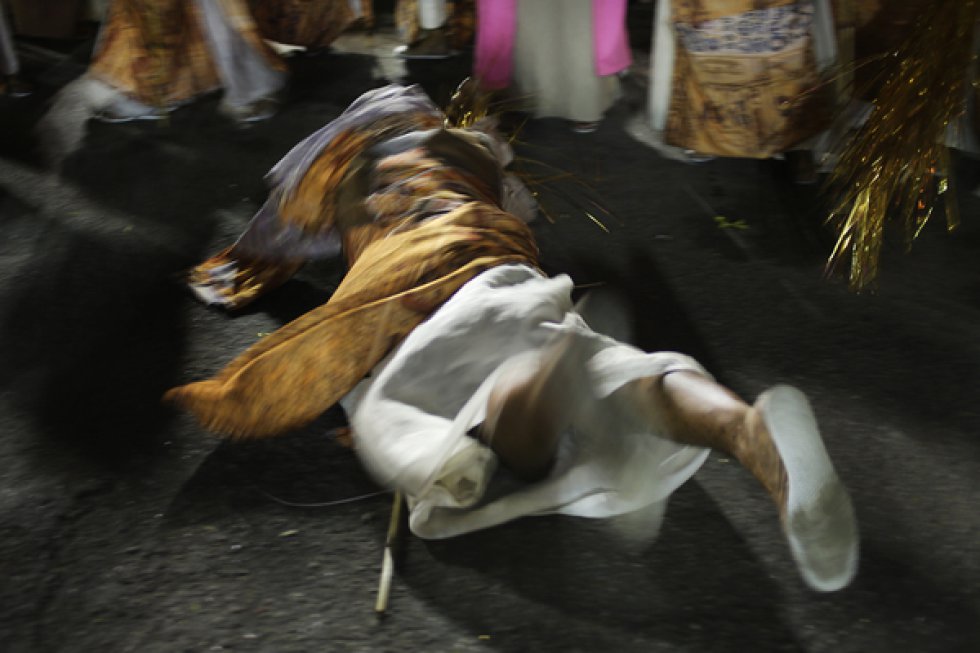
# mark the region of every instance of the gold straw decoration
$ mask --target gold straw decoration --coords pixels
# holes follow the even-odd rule
[[[449,103],[444,112],[446,117],[444,123],[447,128],[468,128],[490,116],[491,94],[481,89],[476,80],[467,76],[457,87],[451,98]]]
[[[546,205],[549,198],[542,197],[542,191],[551,191],[555,182],[570,182],[578,193],[570,193],[567,187],[560,192],[550,193],[558,196],[577,213],[581,213],[606,234],[610,229],[591,210],[584,207],[581,202],[586,201],[614,220],[623,223],[613,213],[589,195],[596,195],[595,188],[575,174],[556,166],[537,159],[515,156],[515,166],[511,170],[531,191],[537,202],[539,211],[549,223],[557,222]],[[519,109],[526,98],[514,97],[501,99],[496,92],[484,90],[476,78],[466,77],[458,85],[444,110],[444,127],[449,128],[470,128],[484,121],[494,121],[501,113],[510,109]],[[511,146],[518,144],[518,136],[526,120],[507,139]],[[527,169],[531,166],[549,170],[550,174],[533,174]]]
[[[838,239],[826,265],[829,272],[849,263],[849,287],[858,291],[867,289],[875,282],[886,223],[898,223],[908,248],[930,217],[941,195],[945,194],[947,229],[952,230],[959,224],[958,212],[951,186],[951,161],[945,142],[947,127],[963,113],[970,84],[968,77],[974,57],[973,40],[980,2],[976,0],[936,0],[923,7],[903,44],[889,54],[889,72],[873,102],[872,113],[863,127],[848,141],[830,178],[830,184],[841,191],[841,198],[827,220],[838,230]]]

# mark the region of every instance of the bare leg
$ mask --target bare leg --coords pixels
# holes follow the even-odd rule
[[[692,371],[677,371],[663,376],[640,379],[631,383],[631,388],[636,394],[634,404],[647,420],[666,436],[678,442],[716,449],[735,457],[760,482],[778,506],[783,507],[786,491],[786,473],[778,452],[756,409],[747,404],[731,391],[702,375]]]
[[[627,387],[634,395],[634,405],[659,433],[679,442],[718,449],[734,457],[753,474],[776,503],[792,554],[804,579],[813,589],[831,591],[845,587],[856,573],[858,533],[850,498],[836,474],[825,449],[808,402],[799,390],[780,385],[764,393],[751,407],[730,391],[696,372],[678,371],[662,376],[637,380]]]
[[[494,388],[488,400],[486,421],[479,428],[477,436],[494,451],[504,465],[520,478],[527,481],[536,481],[545,477],[553,464],[561,433],[568,425],[571,419],[568,404],[571,391],[569,380],[576,374],[583,374],[584,362],[574,336],[566,336],[543,351],[539,363],[520,378],[502,378]]]
[[[625,386],[639,415],[649,423],[652,430],[678,442],[720,450],[736,458],[758,480],[776,504],[791,551],[801,574],[810,587],[823,592],[844,588],[856,574],[858,535],[851,500],[832,467],[807,399],[796,389],[780,385],[764,393],[754,405],[749,405],[727,389],[695,371],[676,371],[661,376],[639,379]],[[582,354],[568,337],[545,351],[537,366],[518,379],[503,379],[494,389],[488,402],[486,422],[482,425],[478,436],[496,452],[504,464],[520,477],[530,481],[545,477],[552,465],[561,432],[568,424],[575,399],[567,396],[576,376],[584,375]]]

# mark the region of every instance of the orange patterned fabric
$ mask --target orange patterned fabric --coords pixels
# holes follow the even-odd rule
[[[361,155],[372,146],[390,138],[418,130],[423,131],[439,128],[441,117],[424,113],[404,113],[374,121],[369,125],[339,133],[312,163],[292,193],[283,195],[276,209],[276,218],[284,229],[297,229],[309,235],[339,234],[348,265],[352,265],[368,245],[394,228],[401,229],[412,222],[437,213],[444,213],[473,200],[499,203],[499,191],[493,188],[493,174],[476,175],[462,167],[448,165],[424,148],[418,148],[376,161],[365,160]],[[190,285],[206,285],[216,270],[234,268],[234,278],[220,290],[222,305],[229,310],[239,310],[286,281],[306,262],[299,258],[287,260],[263,260],[237,247],[229,247],[193,268],[189,276]],[[448,131],[465,143],[470,139],[459,129]]]
[[[475,33],[475,25],[476,15],[475,0],[447,0],[447,11],[448,17],[446,27],[451,45],[459,49],[472,43]],[[419,9],[417,0],[397,0],[395,8],[395,22],[402,40],[409,45],[420,39],[421,31],[419,20]]]
[[[263,37],[281,43],[304,46],[311,49],[327,47],[359,17],[351,9],[347,0],[251,0],[255,20]]]
[[[414,88],[388,87],[367,93],[334,122],[301,143],[274,168],[275,185],[269,199],[236,244],[191,271],[190,287],[206,302],[237,309],[287,280],[303,263],[306,256],[334,255],[333,246],[317,249],[325,243],[341,244],[350,269],[329,301],[255,344],[213,378],[171,390],[166,397],[193,412],[207,428],[239,437],[265,437],[307,424],[349,392],[390,350],[469,280],[488,268],[507,263],[537,264],[537,249],[531,232],[523,221],[501,209],[501,168],[492,151],[492,134],[442,127],[443,116]],[[385,114],[379,106],[404,107]]]
[[[206,428],[241,438],[273,436],[309,423],[349,392],[393,347],[469,280],[486,269],[508,263],[537,264],[537,250],[532,234],[523,221],[485,202],[469,202],[446,214],[420,223],[408,218],[402,223],[390,223],[386,229],[377,229],[330,300],[255,344],[212,379],[173,389],[165,397],[192,412]]]
[[[116,88],[144,103],[159,107],[170,106],[219,87],[220,82],[201,30],[196,4],[187,0],[116,0],[111,3],[89,71]]]
[[[395,8],[395,22],[400,36],[403,41],[408,44],[412,44],[418,40],[420,35],[419,12],[417,0],[397,0]]]
[[[196,0],[112,0],[90,68],[92,74],[137,100],[155,107],[170,107],[220,87],[218,72],[201,26],[199,11]],[[219,0],[222,9],[237,32],[277,70],[286,71],[285,64],[266,43],[266,39],[313,48],[326,47],[356,19],[346,0]]]
[[[278,212],[280,220],[308,232],[324,231],[335,227],[338,213],[347,207],[338,206],[339,192],[342,182],[348,178],[351,164],[365,149],[388,138],[419,129],[440,127],[441,119],[436,115],[420,114],[401,114],[377,121],[368,128],[355,129],[338,135],[320,154],[303,176],[296,189],[282,200]]]
[[[671,0],[672,25],[676,36],[675,61],[665,137],[669,144],[705,154],[742,157],[765,158],[786,150],[823,129],[829,121],[832,104],[832,88],[822,86],[814,55],[811,25],[814,12],[811,2],[784,0]]]
[[[671,0],[671,7],[673,20],[684,23],[699,23],[732,16],[755,10],[764,9],[794,4],[799,0]]]
[[[206,283],[215,270],[227,266],[234,266],[235,272],[230,287],[225,294],[228,300],[227,308],[232,311],[246,306],[268,292],[278,287],[290,279],[307,261],[301,258],[285,261],[269,261],[245,255],[233,247],[228,247],[193,268],[188,275],[188,282],[192,285]]]

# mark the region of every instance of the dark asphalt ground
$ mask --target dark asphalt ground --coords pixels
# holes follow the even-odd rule
[[[796,575],[770,502],[742,469],[718,454],[673,497],[659,541],[641,547],[603,522],[557,517],[530,519],[441,543],[403,536],[388,615],[379,620],[372,610],[390,505],[388,494],[334,506],[296,507],[282,503],[324,503],[378,491],[352,455],[324,434],[343,421],[334,411],[307,429],[276,440],[246,443],[221,442],[158,401],[166,388],[210,375],[260,336],[324,301],[343,272],[337,264],[314,265],[242,315],[229,316],[196,303],[180,284],[181,271],[234,238],[264,198],[263,174],[291,145],[335,116],[362,91],[382,84],[385,68],[372,56],[336,52],[294,59],[290,99],[275,119],[242,131],[218,117],[213,96],[176,112],[169,124],[89,125],[82,142],[55,171],[37,154],[47,137],[34,129],[54,93],[84,71],[84,43],[62,58],[24,57],[39,92],[25,101],[0,103],[0,581],[0,651],[748,651],[947,652],[980,650],[980,338],[980,208],[978,163],[962,159],[957,166],[963,229],[951,235],[935,220],[908,255],[890,243],[878,292],[857,296],[821,272],[833,236],[822,226],[825,199],[816,187],[793,186],[779,163],[721,159],[693,167],[662,158],[623,131],[639,96],[631,94],[594,135],[573,135],[561,121],[530,121],[523,132],[520,154],[573,172],[579,180],[544,190],[553,221],[536,225],[547,269],[570,273],[580,285],[603,284],[618,289],[633,308],[637,343],[648,349],[678,349],[694,355],[735,391],[750,398],[777,381],[796,384],[811,396],[840,474],[852,491],[862,530],[861,569],[851,588],[827,596],[808,591]],[[467,68],[461,59],[407,71],[442,101]],[[609,211],[607,234],[582,213],[591,194]],[[714,216],[745,221],[744,230],[719,228]]]

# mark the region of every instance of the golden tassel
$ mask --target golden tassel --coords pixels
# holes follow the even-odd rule
[[[947,127],[963,113],[970,82],[967,75],[975,55],[973,41],[980,2],[976,0],[936,0],[920,13],[911,33],[898,49],[888,54],[890,71],[875,99],[869,120],[846,144],[830,177],[831,186],[840,190],[841,198],[827,220],[836,227],[839,236],[827,263],[828,271],[838,269],[849,258],[849,282],[852,290],[866,290],[876,281],[886,222],[898,222],[909,248],[932,214],[937,201],[944,195],[948,229],[954,229],[960,220],[952,187],[950,154],[945,144]]]

